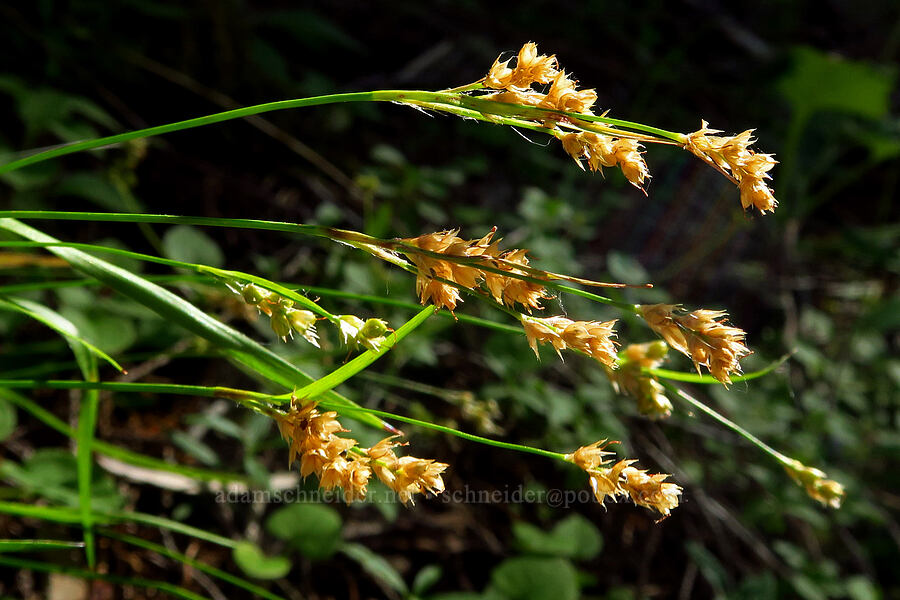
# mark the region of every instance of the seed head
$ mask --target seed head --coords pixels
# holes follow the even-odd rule
[[[666,474],[650,474],[631,465],[637,461],[630,459],[621,460],[609,468],[605,457],[615,453],[604,450],[612,443],[602,440],[566,455],[565,459],[577,465],[588,473],[591,487],[597,501],[602,504],[608,498],[615,500],[620,496],[630,497],[635,504],[657,510],[664,518],[668,516],[671,510],[678,506],[681,489],[678,485],[664,481],[670,476]]]
[[[796,460],[791,460],[785,467],[791,477],[799,484],[804,487],[808,495],[822,504],[839,509],[845,495],[844,487],[836,481],[828,479],[826,474],[821,470],[809,467]]]
[[[668,347],[665,342],[660,340],[642,344],[631,344],[623,350],[625,360],[615,371],[607,369],[607,374],[611,381],[616,392],[636,399],[639,412],[644,415],[654,419],[670,417],[673,406],[670,401],[665,395],[665,389],[654,377],[643,374],[642,368],[655,368],[661,365],[667,353]]]
[[[773,192],[764,181],[771,177],[767,174],[777,162],[771,154],[756,153],[749,148],[757,141],[752,137],[753,129],[731,137],[712,135],[722,132],[709,128],[707,121],[702,121],[700,130],[687,135],[684,147],[691,152],[733,178],[739,186],[741,202],[744,209],[754,206],[762,213],[773,212],[777,204]]]
[[[558,135],[564,149],[576,162],[583,169],[582,159],[586,159],[591,172],[602,171],[602,167],[612,167],[618,165],[629,182],[643,191],[644,182],[651,177],[646,163],[640,150],[641,146],[636,140],[628,138],[615,138],[590,132],[570,133]]]
[[[371,460],[372,469],[377,477],[397,494],[403,504],[414,504],[413,498],[414,494],[427,492],[436,495],[442,493],[445,489],[441,474],[450,466],[430,459],[424,459],[408,456],[397,458],[393,450],[399,443],[394,441],[394,436],[382,440],[366,451],[368,456]]]
[[[442,279],[468,289],[475,289],[483,282],[495,301],[511,306],[517,303],[522,304],[528,310],[541,308],[539,300],[550,297],[542,285],[484,269],[477,265],[463,264],[450,260],[445,260],[409,251],[409,258],[417,268],[417,291],[423,304],[430,301],[437,306],[455,310],[457,303],[461,301],[458,288],[437,279]],[[497,241],[493,240],[495,229],[479,240],[465,240],[457,236],[458,230],[449,230],[401,240],[406,243],[428,251],[456,258],[483,258],[485,264],[496,270],[526,276],[525,270],[517,269],[514,265],[528,266],[527,250],[514,249],[500,252]]]
[[[530,346],[538,357],[537,342],[549,342],[561,357],[561,350],[568,348],[584,353],[610,368],[615,368],[617,360],[615,343],[612,338],[616,336],[613,328],[615,320],[605,322],[591,321],[574,321],[562,316],[543,318],[523,316],[521,320]]]
[[[743,341],[746,336],[745,331],[727,324],[725,311],[702,310],[686,311],[678,305],[662,304],[640,306],[641,314],[650,327],[664,338],[667,344],[690,358],[699,372],[701,365],[707,367],[712,375],[719,381],[725,384],[731,384],[730,373],[740,373],[739,359],[751,353]]]
[[[514,69],[509,67],[511,59],[501,62],[499,56],[496,60],[485,78],[484,85],[489,88],[496,89],[521,88],[528,88],[534,83],[546,84],[551,82],[558,72],[556,67],[557,63],[555,56],[539,55],[536,43],[528,42],[519,51]]]

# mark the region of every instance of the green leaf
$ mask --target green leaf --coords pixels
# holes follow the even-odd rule
[[[74,248],[51,247],[50,251],[68,261],[73,267],[143,305],[165,319],[184,328],[209,341],[234,360],[250,368],[268,379],[289,389],[300,387],[312,381],[311,377],[281,357],[245,335],[215,319],[182,298],[142,277]],[[0,218],[0,228],[39,243],[59,244],[58,240],[11,218]],[[353,402],[330,389],[321,398],[342,406],[357,406]],[[358,419],[375,428],[382,428],[383,422],[374,416],[363,414]],[[401,335],[399,330],[388,339],[395,340]],[[368,352],[372,361],[374,353]]]
[[[14,540],[4,539],[0,541],[0,553],[23,552],[79,548],[83,547],[85,543],[60,540],[46,540],[30,539]]]
[[[0,398],[0,441],[6,440],[16,429],[18,421],[16,408],[9,401],[4,398]]]
[[[518,557],[504,561],[491,573],[491,587],[509,600],[577,600],[580,595],[576,570],[568,560],[558,558]]]
[[[880,600],[881,594],[873,582],[864,576],[859,575],[848,578],[845,582],[847,596],[853,600]]]
[[[412,587],[413,594],[418,595],[423,595],[429,589],[438,582],[442,575],[442,570],[440,566],[434,564],[430,564],[422,568],[415,576]]]
[[[779,83],[778,88],[799,114],[808,116],[818,111],[838,111],[873,119],[881,118],[889,112],[890,98],[897,76],[897,67],[877,66],[849,60],[808,47],[797,47],[792,52],[792,67]]]
[[[173,443],[182,450],[208,466],[215,466],[219,464],[219,459],[217,453],[208,445],[196,438],[182,431],[172,431],[171,438]]]
[[[578,514],[573,514],[560,521],[549,533],[528,523],[518,522],[513,524],[513,531],[517,544],[523,552],[568,558],[588,560],[595,557],[602,550],[602,536],[594,524],[584,517]]]
[[[341,548],[341,552],[359,563],[366,572],[377,580],[383,585],[402,594],[406,594],[408,589],[401,575],[385,558],[373,552],[361,544],[344,544]]]
[[[292,566],[291,562],[287,557],[279,556],[270,557],[265,555],[259,547],[249,542],[241,542],[233,549],[233,558],[238,565],[247,575],[259,579],[278,579],[287,575]]]
[[[22,298],[15,298],[8,296],[4,298],[0,297],[0,308],[20,312],[44,324],[67,339],[80,366],[83,370],[86,366],[84,351],[88,351],[103,359],[120,371],[125,371],[117,362],[104,352],[83,338],[75,324],[55,311],[41,304]]]
[[[202,231],[189,225],[177,225],[166,232],[163,238],[163,247],[166,254],[169,258],[186,262],[221,267],[225,261],[223,253],[215,241]]]
[[[274,512],[266,522],[266,530],[272,535],[287,542],[308,558],[318,560],[330,557],[337,551],[341,541],[340,537],[342,521],[337,511],[327,505],[296,503],[282,508]]]

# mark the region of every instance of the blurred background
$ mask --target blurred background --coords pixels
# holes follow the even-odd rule
[[[19,151],[154,125],[262,102],[344,91],[447,88],[480,79],[496,57],[532,40],[600,96],[596,107],[618,117],[683,132],[699,129],[701,117],[728,134],[755,128],[760,151],[777,153],[774,188],[781,205],[772,217],[741,213],[736,187],[691,156],[672,147],[650,147],[645,155],[653,176],[645,197],[612,168],[604,176],[582,173],[558,146],[539,136],[386,104],[348,104],[273,113],[48,162],[0,177],[0,206],[7,208],[169,213],[328,224],[391,238],[459,227],[464,238],[477,238],[496,225],[508,246],[529,248],[537,267],[596,279],[656,285],[616,296],[633,302],[677,301],[694,308],[727,309],[755,353],[742,363],[751,371],[793,351],[790,361],[764,379],[724,387],[687,388],[778,449],[826,472],[848,488],[840,511],[820,508],[774,463],[728,431],[677,403],[672,418],[656,423],[640,416],[631,400],[616,396],[599,368],[575,355],[560,363],[549,350],[538,363],[523,338],[434,318],[342,392],[363,404],[563,452],[610,437],[645,468],[673,474],[684,489],[683,505],[660,525],[650,512],[630,504],[519,502],[470,503],[423,499],[410,511],[395,504],[220,504],[210,489],[183,490],[134,481],[113,466],[97,475],[112,504],[164,515],[292,557],[295,566],[277,589],[293,598],[554,598],[900,598],[900,460],[900,337],[900,223],[897,205],[900,147],[897,80],[900,55],[900,9],[895,2],[517,2],[513,8],[478,2],[374,3],[71,1],[38,0],[0,5],[0,153],[8,160]],[[247,271],[280,281],[416,301],[412,277],[355,251],[322,241],[249,231],[47,221],[39,226],[66,240],[104,244]],[[97,437],[155,456],[253,475],[261,485],[285,470],[286,451],[274,428],[224,401],[107,394],[102,405]],[[74,288],[40,295],[147,381],[252,387],[258,385],[185,334],[104,290]],[[501,451],[409,428],[415,453],[450,463],[447,490],[587,490],[584,473],[537,457]],[[66,439],[5,402],[2,407],[4,497],[39,499],[44,485],[72,460]],[[77,370],[63,341],[19,315],[0,313],[0,377],[71,377]],[[180,286],[187,298],[267,342],[313,374],[329,372],[347,356],[327,334],[323,353],[299,342],[278,345],[265,320],[249,321],[221,289]],[[222,593],[155,555],[107,539],[99,557],[107,572],[171,579],[212,598]],[[58,585],[42,574],[5,572],[2,592],[17,597],[42,597]],[[322,297],[329,309],[402,322],[413,314],[407,309]],[[620,313],[568,296],[547,306],[579,319],[621,318]],[[31,396],[66,421],[78,412],[68,394],[43,392]],[[31,521],[1,517],[2,538],[49,536]],[[228,571],[236,568],[228,551],[202,545],[188,550]],[[652,333],[627,319],[618,328],[623,342],[650,341]],[[185,540],[133,525],[132,532],[187,552]],[[96,582],[90,598],[141,597]],[[501,320],[504,316],[471,300],[459,312]],[[27,273],[0,263],[2,282],[20,281]],[[368,443],[380,436],[355,424],[353,436]],[[42,276],[65,278],[69,273],[48,263]],[[667,367],[689,371],[688,360],[671,356]],[[152,265],[127,264],[136,271],[166,273]]]

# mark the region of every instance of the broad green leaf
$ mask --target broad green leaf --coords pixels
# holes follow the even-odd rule
[[[4,441],[15,431],[18,422],[17,415],[17,411],[13,404],[4,398],[0,398],[0,441]]]
[[[249,542],[240,542],[233,550],[233,558],[238,565],[247,575],[259,579],[278,579],[287,575],[292,566],[291,562],[288,558],[281,556],[267,557],[258,546]]]
[[[897,78],[897,67],[878,66],[850,60],[807,47],[797,47],[792,54],[792,68],[779,82],[778,87],[797,113],[807,116],[819,111],[837,111],[873,119],[884,117],[890,109],[890,97]]]
[[[326,505],[298,503],[278,509],[266,520],[266,530],[272,535],[287,542],[307,557],[315,560],[328,558],[339,549],[342,520],[336,510]]]
[[[401,594],[406,594],[408,589],[401,575],[384,557],[359,544],[344,544],[341,548],[341,552],[359,563],[364,570],[382,584]]]
[[[578,600],[579,590],[577,572],[570,562],[564,559],[558,558],[516,557],[503,562],[491,573],[491,587],[509,600]]]
[[[221,268],[225,262],[223,253],[215,241],[201,230],[188,225],[178,225],[169,229],[163,237],[163,247],[167,256],[172,259],[198,264],[202,264]]]
[[[513,523],[513,532],[517,543],[521,550],[528,553],[587,560],[596,556],[602,548],[602,536],[594,524],[584,517],[578,514],[572,514],[561,521],[549,532],[524,522]]]

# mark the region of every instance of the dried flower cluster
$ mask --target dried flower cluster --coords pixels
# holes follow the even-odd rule
[[[578,351],[590,356],[609,368],[615,368],[617,359],[613,328],[615,320],[605,322],[589,321],[574,321],[562,316],[543,318],[531,317],[523,315],[521,321],[530,346],[539,358],[537,342],[547,342],[551,344],[562,359],[561,350],[568,348]]]
[[[699,372],[701,365],[708,368],[713,377],[725,384],[731,384],[730,374],[741,372],[739,360],[751,352],[743,342],[746,335],[741,329],[728,325],[725,320],[726,315],[725,311],[702,310],[687,311],[678,305],[664,304],[640,305],[641,314],[650,327],[664,338],[667,344],[690,358]]]
[[[570,78],[564,70],[559,70],[555,56],[538,54],[536,43],[528,42],[522,47],[517,56],[515,68],[509,66],[511,59],[501,62],[498,56],[484,80],[485,87],[501,91],[485,97],[501,102],[529,105],[548,109],[586,114],[592,114],[591,109],[597,98],[596,90],[590,89],[577,90],[577,81]],[[551,88],[544,94],[534,89],[532,84],[549,84]],[[553,115],[547,118],[554,119]]]
[[[610,467],[605,467],[610,461],[605,458],[615,453],[605,450],[612,442],[602,440],[581,448],[566,456],[566,460],[570,461],[588,473],[592,490],[598,502],[603,503],[608,496],[615,501],[618,496],[630,497],[635,504],[657,510],[664,518],[669,516],[671,510],[678,506],[682,488],[674,483],[664,481],[671,475],[665,474],[648,474],[646,471],[630,466],[637,461],[629,459],[620,460]]]
[[[319,347],[318,336],[315,325],[317,319],[314,313],[308,310],[293,308],[294,302],[289,299],[251,283],[244,285],[236,285],[235,291],[240,294],[246,303],[255,307],[271,319],[271,326],[274,332],[285,341],[288,336],[292,337],[295,331],[314,346]]]
[[[464,288],[475,290],[482,282],[496,302],[511,306],[521,304],[528,310],[541,308],[540,300],[550,297],[544,287],[538,284],[480,268],[476,265],[460,264],[412,252],[407,254],[418,270],[416,287],[422,303],[432,302],[435,306],[453,311],[461,300],[458,288],[446,282],[452,282]],[[484,258],[486,264],[493,269],[521,275],[526,274],[512,265],[528,266],[527,250],[516,249],[500,251],[498,247],[499,240],[493,240],[495,229],[479,240],[463,240],[457,236],[459,229],[422,235],[414,238],[400,239],[405,243],[432,252],[458,258]]]
[[[502,90],[483,97],[500,102],[532,106],[549,110],[593,115],[592,108],[598,97],[594,89],[577,89],[577,82],[569,77],[564,70],[559,70],[555,56],[539,55],[536,44],[529,42],[524,45],[517,55],[515,67],[510,67],[511,59],[501,62],[498,56],[484,80],[484,87]],[[562,143],[565,150],[581,166],[580,158],[586,158],[591,171],[600,171],[602,167],[620,167],[629,182],[642,190],[646,179],[650,177],[648,168],[642,156],[639,143],[634,139],[616,137],[584,131],[578,132],[566,132],[556,125],[570,120],[554,113],[548,113],[540,120]],[[550,83],[550,88],[544,93],[534,88],[534,84],[543,85]],[[607,131],[615,131],[610,127],[603,127]],[[582,127],[589,127],[589,123],[582,123]]]
[[[587,160],[589,169],[593,172],[601,171],[603,167],[613,167],[618,165],[629,182],[636,187],[642,190],[645,181],[650,178],[649,170],[640,150],[641,146],[636,140],[627,138],[617,138],[590,132],[571,132],[558,135],[565,150],[583,170],[582,158]]]
[[[322,489],[331,490],[338,486],[343,489],[345,502],[349,502],[366,498],[368,481],[373,474],[395,492],[404,504],[413,504],[412,495],[426,492],[437,494],[443,492],[444,486],[441,474],[449,465],[432,460],[406,456],[398,458],[392,449],[400,444],[390,436],[367,449],[358,447],[356,440],[335,435],[346,431],[336,419],[337,413],[331,411],[322,413],[316,409],[315,403],[311,402],[301,406],[292,405],[291,412],[276,417],[281,435],[289,444],[289,465],[299,457],[301,476],[316,474]]]
[[[642,373],[642,368],[655,368],[661,365],[668,351],[668,345],[660,340],[652,342],[628,345],[623,351],[624,359],[617,370],[607,369],[607,374],[617,392],[635,398],[637,402],[637,407],[640,413],[654,419],[670,417],[673,406],[671,402],[665,395],[665,388],[653,377]]]
[[[687,135],[684,147],[725,174],[731,176],[739,186],[741,202],[744,209],[754,205],[762,214],[767,211],[774,212],[777,202],[765,180],[772,178],[768,173],[777,162],[771,154],[756,153],[748,148],[756,141],[752,136],[753,129],[731,137],[713,135],[721,131],[708,128],[707,121],[702,121],[700,130]]]
[[[796,460],[790,460],[785,467],[788,473],[796,482],[804,487],[808,495],[822,504],[835,508],[840,508],[845,492],[844,487],[836,481],[827,479],[827,475],[819,469],[809,467]]]

